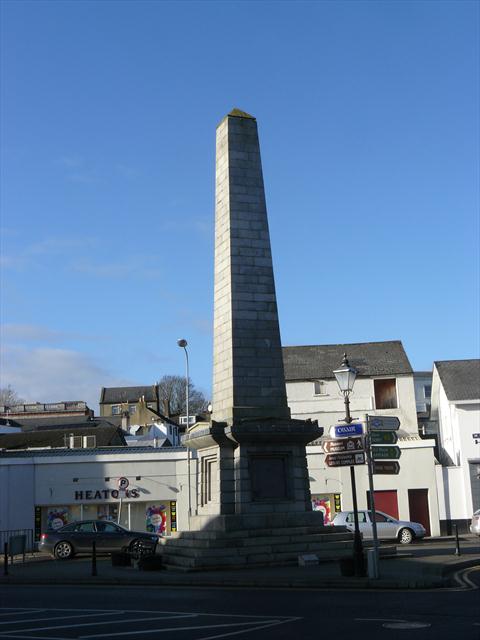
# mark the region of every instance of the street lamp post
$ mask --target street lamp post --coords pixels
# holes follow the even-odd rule
[[[187,347],[187,340],[183,339],[178,339],[177,344],[179,347],[184,349],[186,361],[186,411],[187,417],[186,433],[188,433],[189,421],[189,361]],[[191,507],[191,480],[190,449],[187,445],[187,464],[188,486],[188,514],[190,519],[192,514]]]
[[[360,576],[365,575],[365,565],[363,551],[363,546],[359,528],[358,510],[356,489],[355,472],[354,466],[350,466],[350,472],[354,517],[354,571],[356,576]],[[340,368],[333,371],[341,392],[344,397],[346,415],[343,421],[349,424],[353,421],[350,412],[350,405],[349,396],[353,389],[357,372],[349,363],[345,352]]]

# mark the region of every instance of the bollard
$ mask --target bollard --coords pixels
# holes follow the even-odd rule
[[[93,576],[97,576],[96,552],[96,544],[94,540],[92,543],[92,558],[91,575]]]
[[[458,525],[454,524],[452,525],[455,529],[455,540],[456,546],[455,551],[455,555],[459,556],[460,554],[461,556],[460,548],[458,532]]]
[[[8,575],[8,544],[6,541],[4,544],[4,575]]]

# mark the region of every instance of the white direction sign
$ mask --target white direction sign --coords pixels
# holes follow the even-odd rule
[[[364,437],[349,437],[347,438],[339,438],[327,440],[323,443],[323,449],[325,453],[338,453],[360,451],[364,450]]]
[[[368,416],[368,421],[369,427],[376,430],[395,431],[400,427],[400,421],[398,417],[394,416]]]

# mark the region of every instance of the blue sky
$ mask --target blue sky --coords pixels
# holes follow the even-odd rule
[[[1,228],[2,386],[10,384],[29,401],[83,399],[96,408],[101,385],[150,384],[165,374],[184,374],[184,355],[175,342],[180,336],[188,339],[191,377],[198,388],[210,395],[212,371],[214,177],[215,127],[234,106],[255,115],[258,121],[283,345],[322,344],[401,339],[415,370],[431,370],[433,361],[479,357],[479,68],[479,3],[471,1],[278,2],[2,1],[1,68]]]

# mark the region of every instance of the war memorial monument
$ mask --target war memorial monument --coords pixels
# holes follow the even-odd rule
[[[184,436],[184,445],[197,452],[199,470],[196,513],[189,518],[190,530],[167,542],[164,548],[165,565],[193,569],[295,563],[300,554],[313,553],[321,557],[332,557],[336,551],[351,549],[352,535],[323,526],[323,513],[312,511],[305,446],[323,434],[316,421],[292,419],[287,401],[265,195],[256,118],[235,108],[218,125],[216,133],[216,159],[213,389],[211,422],[193,424]]]

